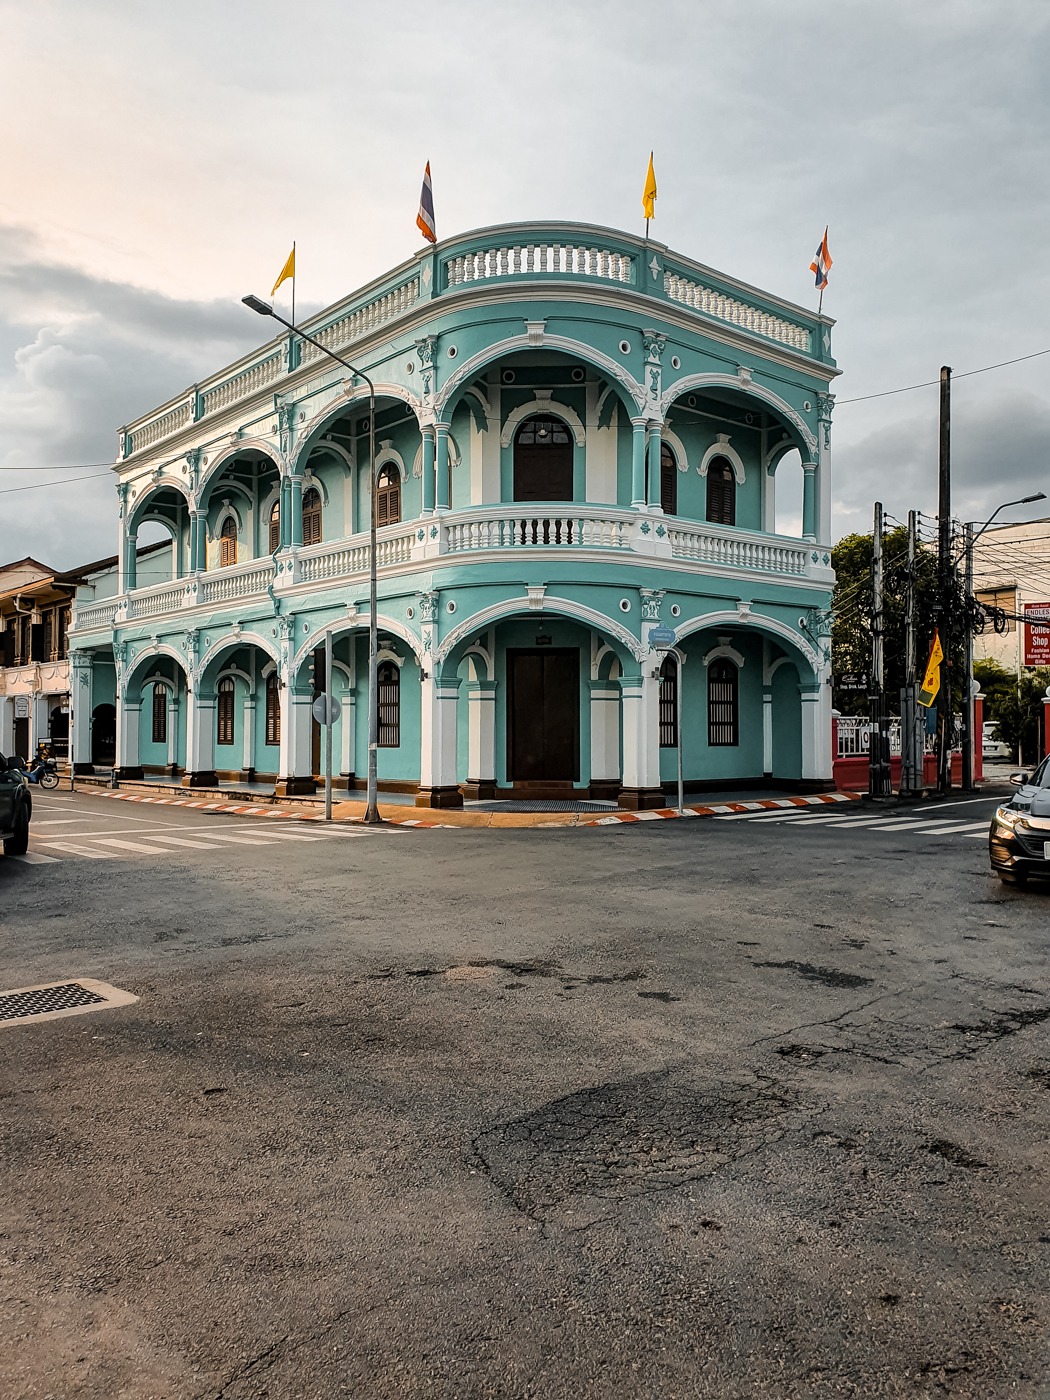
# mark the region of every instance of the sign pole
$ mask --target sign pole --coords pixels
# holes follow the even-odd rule
[[[325,727],[325,821],[332,821],[332,770],[333,726],[330,712]],[[333,633],[329,631],[326,638],[325,657],[325,691],[327,702],[331,705],[332,689],[333,655]]]
[[[683,659],[681,653],[676,652],[676,726],[677,748],[677,780],[678,814],[682,815],[684,804],[683,773],[683,729],[682,725],[683,709]]]

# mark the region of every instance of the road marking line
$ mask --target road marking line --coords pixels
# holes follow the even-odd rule
[[[115,853],[95,850],[64,841],[49,841],[39,843],[50,849],[56,849],[77,856],[93,859],[113,859]]]
[[[260,845],[272,844],[274,837],[268,836],[248,836],[214,833],[208,833],[209,840],[213,841]]]
[[[58,863],[58,858],[30,851],[13,858],[27,864]]]
[[[151,840],[168,844],[204,850],[213,849],[211,842],[157,834],[150,837]]]
[[[974,823],[956,822],[955,823],[942,825],[929,825],[926,830],[926,834],[936,835],[969,832],[977,830],[987,830],[989,822]]]
[[[98,844],[116,847],[134,852],[155,855],[163,853],[160,848],[138,842],[134,842],[112,837],[96,837],[91,839]]]
[[[32,824],[34,830],[44,826],[49,826],[61,824],[75,824],[80,818],[43,818],[45,819],[34,818]]]

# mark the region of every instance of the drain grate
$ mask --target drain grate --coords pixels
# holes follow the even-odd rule
[[[39,985],[0,992],[0,1027],[46,1020],[129,1004],[139,1000],[134,995],[94,979],[84,978],[79,980]]]

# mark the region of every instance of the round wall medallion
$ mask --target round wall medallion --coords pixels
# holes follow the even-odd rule
[[[810,412],[812,407],[810,400],[805,400],[803,406],[804,412]]]
[[[414,607],[410,606],[406,609],[406,615],[410,620],[414,618],[415,612]]]
[[[446,611],[451,614],[455,612],[457,606],[455,600],[450,600],[446,605]]]
[[[579,383],[583,382],[585,377],[585,371],[580,367],[574,367],[571,372],[571,377],[574,382]]]
[[[681,361],[679,356],[675,355],[671,357],[670,363],[673,370],[678,370],[681,366]]]
[[[298,421],[302,422],[305,421],[305,412],[301,410],[298,416]]]
[[[304,634],[308,633],[310,629],[309,623],[304,622],[303,626],[303,630]]]
[[[694,408],[697,406],[697,399],[695,395],[690,395],[687,399],[687,403],[689,407]]]
[[[414,373],[415,367],[413,362],[407,362],[405,367],[406,373],[410,374]]]
[[[619,344],[619,349],[621,354],[626,355],[630,353],[631,349],[630,343],[626,340],[622,340]]]
[[[671,616],[676,618],[680,616],[681,612],[681,607],[677,604],[671,604],[670,611]]]
[[[512,384],[515,382],[516,376],[514,369],[504,369],[501,373],[501,381],[505,384]]]
[[[453,359],[457,356],[457,347],[453,345],[448,347],[447,354],[448,358]]]
[[[619,603],[620,610],[625,613],[631,612],[631,604],[630,600],[626,598],[622,598]]]

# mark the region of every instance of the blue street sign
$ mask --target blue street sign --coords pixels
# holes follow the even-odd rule
[[[675,630],[664,625],[660,625],[650,630],[648,639],[650,646],[656,649],[670,649],[675,645],[676,639]]]

